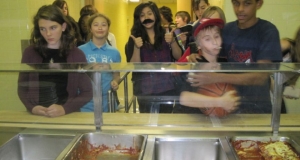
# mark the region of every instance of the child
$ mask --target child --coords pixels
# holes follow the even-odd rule
[[[88,62],[93,63],[93,62],[104,63],[116,63],[121,62],[121,57],[119,51],[115,48],[111,46],[107,43],[107,37],[109,33],[109,28],[111,23],[108,17],[100,13],[96,13],[90,17],[87,23],[88,29],[92,35],[92,39],[85,44],[79,47],[85,54]],[[117,91],[118,87],[118,83],[120,79],[120,72],[116,72],[112,73],[101,73],[102,89],[102,104],[103,112],[109,112],[108,105],[108,90],[112,89]],[[80,109],[83,112],[90,112],[94,111],[93,100]],[[108,65],[103,67],[110,67]]]
[[[20,73],[18,83],[19,81],[18,92],[19,97],[27,109],[29,111],[36,115],[40,115],[50,117],[58,117],[72,112],[79,111],[81,107],[91,100],[93,94],[92,91],[92,85],[88,76],[82,73]],[[27,48],[25,50],[22,56],[22,63],[46,63],[44,64],[53,63],[78,63],[87,62],[84,53],[75,46],[75,37],[71,25],[59,8],[53,5],[46,5],[41,7],[33,18],[34,26],[31,36],[31,45]],[[58,100],[53,104],[46,106],[40,103],[42,98],[46,98],[37,91],[33,92],[34,90],[29,88],[25,91],[20,85],[21,83],[28,82],[34,82],[32,81],[38,82],[38,86],[42,84],[43,82],[54,83],[56,92],[52,94],[57,95]]]
[[[175,20],[176,26],[178,29],[174,32],[176,36],[177,40],[181,46],[181,47],[184,52],[187,47],[188,47],[190,34],[187,32],[181,32],[179,28],[186,26],[189,22],[190,23],[191,18],[189,13],[185,11],[178,11],[175,15]]]
[[[159,11],[157,5],[149,0],[149,2],[140,4],[135,8],[134,15],[134,22],[133,26],[131,30],[131,35],[127,43],[126,48],[126,56],[128,62],[171,62],[175,59],[177,59],[183,54],[178,44],[174,39],[172,31],[167,34],[161,24],[161,19]],[[174,92],[175,88],[172,82],[170,73],[158,73],[147,72],[143,73],[133,73],[133,83],[134,95],[136,95],[139,104],[139,108],[141,113],[148,113],[151,111],[151,107],[154,101],[155,96],[170,96],[175,95]],[[173,106],[171,105],[160,107],[159,112],[170,113],[172,112]]]
[[[177,28],[178,28],[182,27],[186,25],[190,22],[191,18],[189,13],[185,11],[178,11],[175,15],[175,21]]]
[[[226,20],[225,15],[223,11],[220,7],[216,6],[210,6],[203,12],[202,17],[205,18],[218,18],[222,19],[226,24]],[[191,42],[190,45],[185,51],[183,55],[178,61],[179,62],[188,62],[188,60],[187,58],[192,54],[197,53],[194,55],[201,55],[201,50],[198,50],[197,47],[192,46],[195,45],[193,42]],[[200,23],[198,23],[194,26],[193,31],[194,32],[197,27]],[[191,36],[192,40],[190,40],[190,41],[194,41],[193,36],[192,38]],[[197,58],[199,58],[198,56]]]
[[[257,10],[261,8],[264,0],[232,0],[232,6],[237,17],[236,21],[226,24],[222,31],[223,43],[220,56],[227,58],[228,62],[254,63],[265,63],[278,62],[282,61],[282,57],[279,39],[279,33],[276,27],[271,23],[265,20],[256,17]],[[189,75],[187,81],[191,83],[191,86],[198,86],[210,83],[229,83],[233,84],[237,87],[239,94],[243,97],[242,102],[237,113],[271,113],[272,107],[270,97],[270,75],[267,73],[246,73],[234,74],[217,73],[213,74],[201,74]],[[197,61],[195,56],[190,56],[190,61]],[[207,81],[208,78],[211,81]]]
[[[173,15],[172,12],[170,8],[166,6],[163,6],[159,8],[159,11],[161,16],[162,26],[165,28],[169,28],[170,26],[170,25],[174,24],[173,21],[173,17],[172,19]]]
[[[193,26],[197,24],[201,18],[205,18],[203,17],[202,16],[202,15],[207,8],[208,6],[209,8],[210,4],[208,0],[193,0],[192,5],[193,10],[197,20],[193,23]]]
[[[83,41],[87,42],[89,41],[91,37],[90,33],[87,29],[87,22],[91,15],[98,13],[98,10],[92,5],[87,5],[83,7],[82,8],[80,11],[80,17],[78,21],[78,23],[79,31],[83,40]],[[109,32],[107,39],[107,42],[112,46],[116,48],[117,48],[117,44],[115,36],[113,33]]]
[[[222,59],[218,59],[218,55],[221,48],[222,41],[220,33],[220,29],[224,27],[224,22],[220,19],[204,19],[206,18],[200,20],[200,26],[199,24],[194,33],[195,40],[198,47],[201,52],[201,59],[199,59],[199,62],[211,62],[209,63],[223,62],[226,60]],[[231,112],[235,110],[239,103],[238,101],[241,97],[235,96],[236,92],[234,91],[230,91],[226,93],[220,97],[212,97],[188,91],[183,91],[180,95],[180,104],[186,106],[198,108],[207,107],[207,108],[212,107],[221,107],[228,112]]]

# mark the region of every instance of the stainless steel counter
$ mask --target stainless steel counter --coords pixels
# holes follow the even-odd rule
[[[171,132],[160,134],[154,134],[150,133],[146,135],[146,144],[144,148],[142,148],[143,160],[176,160],[187,159],[191,160],[195,159],[199,159],[199,157],[204,160],[208,159],[223,160],[233,160],[237,159],[232,149],[228,140],[228,137],[242,136],[257,137],[286,137],[292,140],[298,144],[300,143],[300,136],[299,132],[281,132],[277,135],[274,135],[270,132],[199,132],[181,131],[179,132]],[[0,160],[6,160],[7,157],[16,159],[25,160],[29,159],[31,160],[44,158],[53,159],[68,159],[63,156],[68,153],[78,140],[79,138],[85,131],[75,130],[64,131],[60,130],[43,130],[27,129],[19,133],[16,133],[17,129],[5,133],[1,132],[0,142],[8,141],[0,147]],[[140,135],[139,133],[133,134],[128,130],[122,130],[124,131],[108,132],[102,132],[99,134],[110,135]],[[295,149],[300,153],[300,147]]]

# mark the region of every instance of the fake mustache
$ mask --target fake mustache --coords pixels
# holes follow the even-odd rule
[[[150,19],[146,19],[141,23],[144,24],[155,22],[153,21],[155,20]]]

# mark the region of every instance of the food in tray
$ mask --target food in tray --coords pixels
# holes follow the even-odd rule
[[[103,159],[110,160],[108,159],[120,160],[138,160],[140,152],[140,150],[135,149],[131,147],[127,148],[128,147],[123,147],[119,144],[114,146],[115,147],[110,147],[104,144],[97,146],[91,144],[86,140],[81,140],[79,144],[76,149],[72,151],[71,156],[71,160],[94,160]]]
[[[291,145],[286,142],[278,141],[277,142],[259,143],[259,148],[261,151],[261,153],[265,159],[280,160],[278,159],[291,160],[298,160],[300,159],[298,155],[294,152],[294,150]]]
[[[240,160],[300,160],[299,156],[295,151],[295,150],[288,142],[280,141],[270,141],[266,142],[251,140],[236,140],[231,142]]]

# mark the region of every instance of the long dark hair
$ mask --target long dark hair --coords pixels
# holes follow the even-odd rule
[[[165,31],[161,25],[161,19],[158,7],[157,6],[154,2],[149,1],[149,2],[139,4],[135,9],[134,14],[134,23],[131,29],[131,34],[135,36],[136,37],[142,37],[144,43],[147,42],[151,43],[148,35],[145,29],[140,20],[140,16],[142,12],[142,11],[145,7],[149,7],[152,11],[155,17],[155,22],[154,27],[155,37],[154,48],[158,50],[162,49],[162,43],[164,39],[164,37]]]
[[[68,10],[67,14],[69,17],[69,9],[67,3],[65,0],[56,0],[51,4],[54,5],[60,8],[61,9],[63,9],[64,4],[66,4],[67,6],[67,10]]]
[[[88,41],[89,40],[88,38],[89,36],[87,35],[89,34],[84,32],[82,27],[81,24],[84,23],[85,23],[83,19],[87,16],[91,16],[93,14],[85,14],[81,15],[78,21],[78,25],[81,36],[84,41]],[[88,25],[86,24],[85,24],[86,26]]]
[[[159,8],[160,15],[161,13],[165,19],[170,23],[174,22],[173,21],[173,16],[172,12],[170,8],[166,6],[161,6],[163,7]]]
[[[209,1],[207,0],[193,0],[192,3],[192,7],[194,11],[198,10],[199,8],[198,7],[201,1],[203,1],[208,5],[209,5]]]
[[[39,23],[38,23],[40,19],[48,20],[56,22],[62,25],[65,23],[67,24],[64,32],[62,32],[60,50],[60,55],[63,56],[67,56],[69,50],[73,48],[75,45],[75,36],[74,31],[70,23],[67,19],[63,14],[61,10],[56,6],[52,5],[44,5],[39,9],[37,13],[34,17],[33,19],[33,23],[34,27],[32,32],[31,35],[30,43],[34,46],[36,51],[40,54],[44,56],[46,56],[45,52],[47,48],[47,42],[41,34],[40,32]]]

